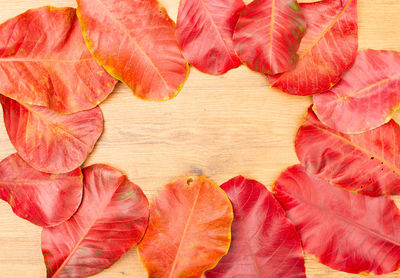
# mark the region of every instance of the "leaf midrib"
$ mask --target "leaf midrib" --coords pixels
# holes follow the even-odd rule
[[[2,63],[11,62],[51,62],[70,63],[78,63],[82,61],[94,60],[92,59],[94,58],[75,59],[68,60],[62,59],[52,59],[34,58],[0,58],[0,62]]]
[[[273,34],[275,22],[275,0],[272,0],[271,7],[271,11],[270,28],[270,36],[269,49],[270,47],[269,61],[270,67],[272,64],[272,58],[273,38]]]
[[[54,182],[54,180],[51,180],[50,178],[47,180],[24,180],[8,181],[0,180],[0,186],[2,185],[6,186],[14,184],[20,185],[18,184],[24,184],[32,186],[35,184],[41,183]]]
[[[254,269],[255,269],[257,274],[257,278],[262,278],[259,265],[258,264],[256,260],[252,249],[250,244],[250,240],[248,236],[247,229],[244,236],[245,237],[248,247],[250,251],[251,257],[253,261],[254,265]],[[245,215],[241,207],[237,201],[238,200],[235,200],[237,204],[237,206],[236,206],[239,212],[239,215]],[[244,178],[239,186],[244,186],[245,180]],[[235,188],[236,190],[236,187]]]
[[[170,272],[168,276],[169,278],[173,278],[175,277],[174,274],[178,260],[180,251],[181,251],[182,247],[182,243],[183,243],[186,236],[187,230],[188,230],[190,225],[189,225],[193,216],[194,210],[197,204],[198,198],[199,198],[202,187],[202,184],[200,184],[199,187],[199,189],[196,196],[192,207],[185,225],[177,251],[175,255],[175,256]]]

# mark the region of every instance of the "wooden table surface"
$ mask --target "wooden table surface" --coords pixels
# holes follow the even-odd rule
[[[256,179],[269,187],[282,171],[287,167],[298,163],[294,149],[294,136],[312,100],[311,97],[301,97],[291,96],[268,87],[263,76],[242,66],[221,76],[212,76],[201,73],[192,67],[190,75],[183,89],[175,99],[160,103],[148,102],[137,99],[123,84],[118,84],[115,91],[102,105],[105,121],[105,131],[85,165],[96,163],[106,163],[119,169],[128,175],[131,180],[140,185],[149,198],[153,195],[165,184],[179,176],[190,174],[205,175],[220,184],[239,174]],[[45,270],[40,245],[41,229],[14,215],[7,203],[0,202],[0,278],[45,277]],[[400,50],[400,0],[358,0],[359,20],[359,40],[360,48]],[[125,277],[143,278],[147,276],[134,248],[122,257],[116,264],[96,277],[112,278]],[[28,9],[45,5],[64,6],[77,6],[74,0],[0,0],[0,23]],[[361,276],[335,271],[319,263],[312,256],[306,255],[307,277],[339,278],[356,277]],[[4,158],[15,151],[8,139],[2,120],[0,126],[0,159]],[[179,0],[162,0],[171,17],[175,20]],[[400,277],[400,271],[382,277]],[[399,206],[400,198],[394,198]],[[398,112],[395,117],[400,119]]]

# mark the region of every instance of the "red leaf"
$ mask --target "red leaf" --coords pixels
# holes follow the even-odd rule
[[[394,113],[400,107],[400,56],[399,52],[392,51],[362,50],[358,54],[354,64],[344,75],[341,81],[334,87],[330,91],[314,96],[315,110],[319,119],[329,126],[339,131],[349,133],[358,133],[373,129],[389,121]]]
[[[322,124],[310,108],[305,122],[298,131],[295,144],[297,156],[308,172],[328,181],[332,184],[354,192],[375,196],[390,194],[400,194],[400,163],[397,159],[400,155],[400,149],[397,144],[400,140],[400,126],[396,123],[393,120],[377,129],[358,135],[350,135],[341,133],[330,128]]]
[[[304,261],[300,239],[293,225],[288,219],[283,209],[264,185],[254,180],[250,180],[239,176],[230,180],[220,186],[227,194],[232,203],[234,211],[234,220],[232,226],[232,240],[230,249],[228,254],[224,256],[215,268],[205,273],[207,278],[232,277],[261,277],[276,278],[289,277],[293,278],[298,277],[306,277],[305,272]]]
[[[155,0],[77,0],[78,8],[77,12],[85,39],[90,50],[99,63],[111,74],[123,82],[140,98],[150,100],[165,100],[174,97],[182,87],[188,73],[188,66],[179,48],[175,35],[175,24],[169,17],[165,9]]]
[[[12,154],[0,162],[0,198],[9,203],[15,214],[22,218],[26,219],[34,224],[41,226],[55,226],[69,219],[75,212],[81,202],[83,185],[81,170],[77,169],[69,173],[60,175],[54,175],[40,172],[31,167],[16,154]]]
[[[48,6],[37,9],[30,10],[3,23],[0,27],[0,93],[23,103],[45,106],[58,113],[73,113],[95,107],[111,93],[117,81],[104,71],[91,56],[85,45],[74,8],[57,8]]]
[[[320,2],[310,3],[304,3],[300,4],[307,23],[307,31],[301,42],[298,52],[299,58],[296,68],[277,76],[269,76],[272,87],[275,87],[287,93],[295,95],[310,95],[320,93],[329,89],[340,80],[343,73],[353,64],[358,46],[357,5],[357,0],[349,0],[342,6],[341,1],[335,0],[325,0]]]
[[[4,119],[7,132],[12,143],[21,157],[29,164],[36,169],[40,171],[52,173],[64,173],[69,172],[79,167],[86,159],[103,131],[103,120],[102,113],[99,107],[73,114],[65,115],[55,113],[44,107],[19,104],[18,102],[0,95],[0,101],[3,107]]]
[[[236,26],[233,37],[235,49],[240,57],[250,69],[268,74],[275,74],[284,72],[294,67],[298,59],[297,51],[301,40],[305,32],[306,24],[299,6],[296,0],[255,0],[240,12],[240,16]]]
[[[85,277],[94,275],[109,267],[141,240],[148,223],[148,202],[146,197],[138,186],[131,182],[117,170],[106,165],[97,164],[84,169],[84,190],[83,201],[76,214],[68,221],[58,226],[51,228],[45,228],[42,233],[42,250],[47,269],[47,277]]]
[[[231,225],[233,218],[232,206],[224,191],[214,183],[204,177],[183,177],[169,184],[154,197],[150,205],[150,219],[148,228],[144,237],[138,246],[138,251],[141,259],[148,272],[148,277],[181,277],[200,278],[205,270],[212,269],[228,251],[231,239]]]
[[[338,270],[353,273],[382,274],[392,272],[398,269],[400,262],[400,217],[399,210],[391,199],[387,197],[371,197],[363,195],[354,194],[332,186],[322,180],[307,174],[302,166],[297,165],[289,168],[275,182],[275,196],[285,209],[288,216],[293,222],[301,237],[305,251],[316,256],[322,263]]]
[[[233,45],[232,37],[234,28],[238,18],[238,11],[245,7],[242,0],[215,1],[211,0],[180,0],[177,22],[177,38],[184,55],[189,62],[198,69],[203,72],[213,74],[222,74],[241,65],[241,61],[236,55]]]

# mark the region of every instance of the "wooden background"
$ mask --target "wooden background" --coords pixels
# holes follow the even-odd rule
[[[260,74],[252,72],[243,66],[222,76],[213,76],[202,74],[192,67],[190,75],[183,89],[175,99],[166,102],[156,103],[139,100],[122,84],[117,85],[116,90],[102,105],[105,121],[105,132],[85,165],[96,163],[107,163],[126,173],[131,180],[140,185],[149,198],[165,184],[179,176],[190,174],[205,175],[220,184],[239,174],[256,179],[269,186],[286,167],[298,163],[293,146],[294,136],[311,101],[311,97],[294,97],[267,87],[266,81]],[[40,245],[41,229],[14,215],[6,202],[0,202],[0,278],[45,277],[45,270]],[[360,48],[400,50],[400,0],[359,0],[358,6],[359,16],[359,38]],[[74,0],[0,0],[0,23],[28,9],[45,5],[64,6],[77,6]],[[111,278],[126,277],[143,278],[147,277],[134,249],[122,257],[116,264],[96,277]],[[339,278],[356,277],[360,276],[335,271],[319,263],[312,256],[306,255],[307,277]],[[2,120],[0,124],[0,159],[4,158],[15,151],[8,139]],[[178,0],[162,0],[172,18],[176,20]],[[382,277],[400,277],[400,271]],[[400,197],[396,202],[400,206]],[[395,117],[400,118],[398,112]]]

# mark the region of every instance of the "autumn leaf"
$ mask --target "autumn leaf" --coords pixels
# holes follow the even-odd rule
[[[42,236],[42,250],[47,269],[47,277],[85,277],[94,275],[109,267],[140,241],[146,229],[148,222],[148,202],[146,197],[138,186],[131,182],[117,170],[106,165],[97,164],[83,169],[84,179],[84,193],[82,203],[75,215],[69,220],[58,226],[43,229]]]
[[[344,75],[340,82],[330,90],[324,93],[314,96],[314,110],[320,120],[330,127],[342,132],[349,133],[359,133],[376,128],[389,121],[394,113],[400,107],[400,53],[394,51],[372,50],[361,50],[358,54],[354,64]]]
[[[135,95],[143,99],[160,101],[172,98],[178,94],[186,79],[188,72],[188,66],[179,48],[175,35],[175,24],[169,17],[165,9],[155,0],[77,0],[78,6],[77,14],[81,24],[83,33],[88,47],[96,59],[109,73],[123,82],[133,91]]]
[[[304,35],[306,27],[305,21],[299,6],[296,0],[254,0],[244,9],[240,13],[233,37],[235,49],[240,57],[250,69],[267,74],[276,74],[284,72],[294,67],[298,59],[297,51],[301,40]]]
[[[294,278],[306,277],[300,238],[293,225],[288,219],[283,209],[266,187],[257,181],[238,176],[220,186],[227,194],[233,206],[234,214],[234,220],[232,226],[232,240],[230,249],[227,255],[223,257],[215,268],[205,273],[207,278],[256,277],[281,278],[287,277]]]
[[[301,237],[305,251],[316,256],[322,263],[334,269],[351,273],[375,274],[379,275],[397,270],[400,264],[400,217],[399,210],[391,199],[387,197],[373,197],[351,193],[331,185],[327,182],[314,176],[307,174],[302,166],[298,165],[289,168],[277,179],[274,186],[275,196],[286,211],[289,218],[294,224]]]
[[[205,270],[212,269],[228,251],[231,239],[231,225],[233,218],[232,206],[224,191],[211,181],[203,177],[183,177],[165,186],[152,200],[150,206],[150,217],[148,229],[143,239],[138,246],[138,251],[142,262],[147,270],[149,277],[183,277],[200,278]]]
[[[222,74],[241,65],[241,62],[234,49],[232,39],[234,28],[238,19],[238,13],[244,6],[243,0],[215,1],[211,0],[180,0],[177,21],[177,38],[186,59],[194,66],[201,71],[210,74]]]
[[[320,93],[330,89],[335,84],[339,81],[344,72],[353,64],[356,54],[358,46],[357,5],[357,0],[346,0],[342,6],[341,1],[335,0],[325,0],[317,2],[300,4],[307,24],[307,31],[301,42],[298,52],[299,58],[297,65],[294,69],[276,76],[269,76],[271,86],[293,95],[310,95]]]
[[[79,167],[86,159],[103,131],[103,118],[102,113],[99,107],[69,115],[58,114],[44,107],[21,104],[9,98],[0,95],[0,103],[2,104],[5,124],[8,135],[11,141],[18,153],[26,162],[39,171],[58,174],[69,172]]]
[[[328,181],[332,184],[354,192],[375,196],[396,194],[400,194],[400,161],[397,159],[400,155],[400,149],[397,144],[400,140],[400,128],[398,124],[392,121],[376,129],[360,134],[353,135],[341,133],[327,126],[320,122],[312,110],[312,108],[309,108],[306,120],[297,133],[295,144],[296,152],[299,159],[308,172]]]
[[[69,219],[75,212],[81,202],[82,196],[83,184],[81,170],[77,169],[67,174],[56,175],[40,172],[30,166],[16,154],[9,156],[0,162],[0,198],[9,203],[15,214],[37,225],[46,227],[57,225]]]
[[[93,108],[106,98],[112,91],[117,81],[106,72],[92,57],[86,46],[81,33],[79,23],[73,8],[57,8],[48,6],[40,8],[29,10],[22,14],[7,21],[0,25],[0,93],[11,98],[23,103],[48,107],[50,109],[59,113],[73,113]]]

